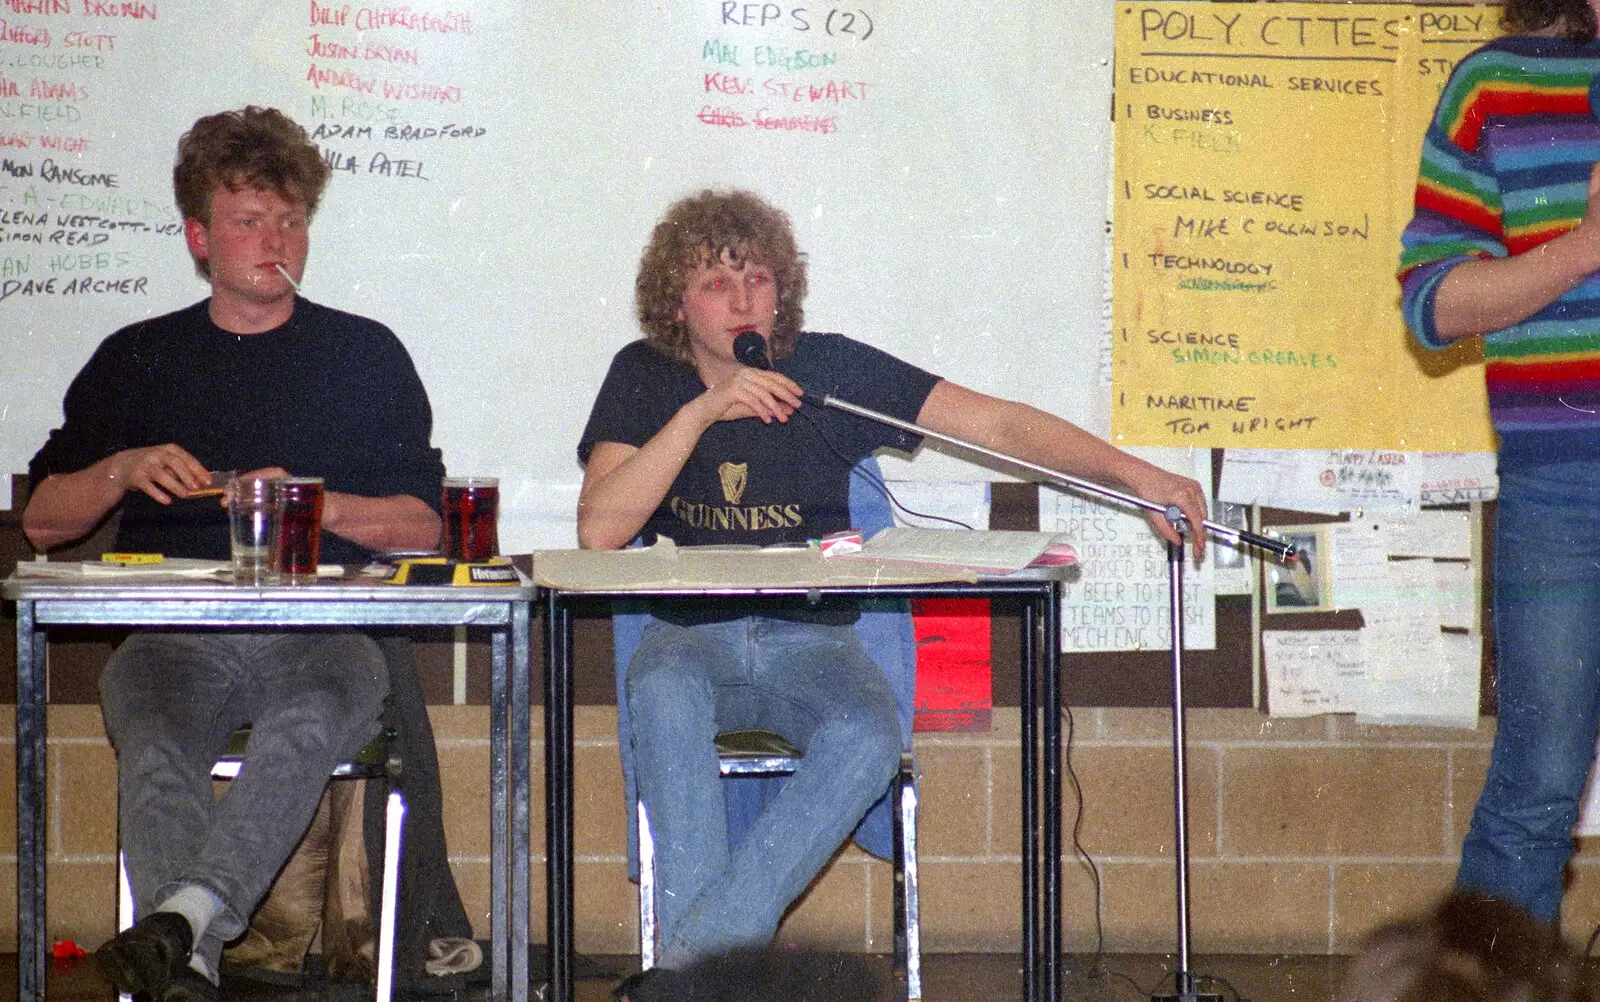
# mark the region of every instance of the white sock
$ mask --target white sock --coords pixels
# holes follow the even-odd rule
[[[156,911],[174,912],[183,916],[189,924],[192,933],[191,948],[197,946],[213,919],[219,914],[223,906],[221,899],[209,889],[199,884],[182,884],[179,889],[156,907]]]

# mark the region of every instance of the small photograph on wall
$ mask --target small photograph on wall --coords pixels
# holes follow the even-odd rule
[[[1265,563],[1267,611],[1273,614],[1333,611],[1331,581],[1327,565],[1327,531],[1325,525],[1275,526],[1269,534],[1293,544],[1296,551],[1294,559],[1285,561],[1271,560]]]

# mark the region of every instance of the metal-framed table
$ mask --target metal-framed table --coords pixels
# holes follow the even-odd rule
[[[171,577],[127,578],[52,578],[12,576],[0,584],[0,595],[17,603],[17,699],[16,722],[19,1002],[37,1002],[44,998],[47,948],[45,843],[46,725],[46,631],[50,626],[304,628],[309,627],[476,626],[491,629],[491,874],[492,998],[527,1002],[530,708],[528,659],[533,585],[522,577],[516,585],[452,586],[390,586],[367,580],[332,580],[297,586],[253,587]]]
[[[984,578],[977,582],[945,582],[908,585],[846,585],[762,587],[718,586],[713,587],[579,590],[540,586],[539,601],[544,614],[547,910],[551,1002],[573,1002],[573,760],[572,739],[573,685],[573,611],[579,603],[650,598],[701,599],[705,600],[848,596],[897,599],[961,597],[1019,600],[1022,607],[1022,637],[1020,664],[1021,716],[1022,939],[1024,999],[1057,1002],[1061,989],[1061,837],[1062,825],[1059,626],[1061,587],[1059,573],[1026,571],[1013,576]]]

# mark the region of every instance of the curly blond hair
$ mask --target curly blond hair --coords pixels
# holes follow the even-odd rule
[[[805,262],[798,251],[787,214],[749,191],[703,191],[673,203],[655,228],[640,261],[636,284],[636,308],[640,324],[648,340],[669,356],[687,363],[692,362],[688,326],[678,318],[690,274],[703,265],[726,257],[735,264],[752,260],[772,270],[778,291],[777,312],[769,347],[774,360],[790,355],[803,323],[803,301],[807,290]]]

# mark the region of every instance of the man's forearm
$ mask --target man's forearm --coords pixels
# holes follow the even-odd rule
[[[80,538],[89,533],[122,498],[125,491],[123,483],[114,473],[113,466],[117,457],[113,456],[75,473],[53,475],[34,485],[22,518],[24,532],[32,546],[41,552]]]
[[[442,526],[439,516],[421,500],[411,495],[397,495],[375,498],[339,492],[328,492],[324,500],[323,529],[371,550],[423,550],[437,548]]]

